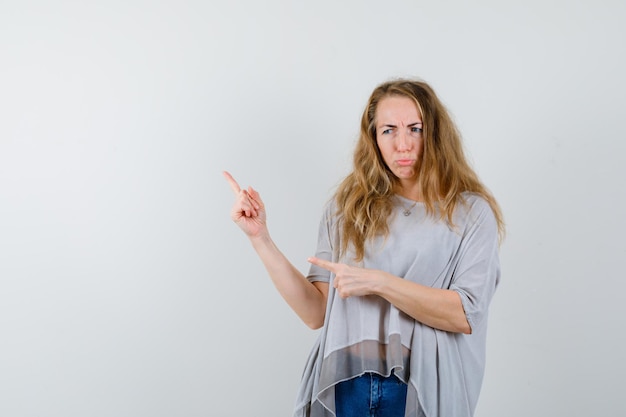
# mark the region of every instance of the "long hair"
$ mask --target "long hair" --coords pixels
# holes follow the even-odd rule
[[[360,134],[354,153],[353,170],[340,184],[335,194],[340,225],[341,242],[340,253],[345,254],[349,245],[353,245],[357,262],[363,260],[366,241],[378,236],[388,234],[388,219],[394,207],[393,197],[400,181],[387,166],[377,145],[376,130],[376,114],[379,101],[390,96],[406,97],[414,101],[421,115],[423,124],[423,150],[418,166],[418,181],[422,198],[429,215],[436,216],[453,226],[452,220],[455,207],[462,201],[462,192],[470,192],[480,195],[488,202],[496,218],[500,240],[504,237],[504,223],[500,208],[495,199],[482,183],[467,161],[464,153],[460,134],[444,106],[429,85],[421,81],[404,79],[382,83],[372,92],[361,119]]]

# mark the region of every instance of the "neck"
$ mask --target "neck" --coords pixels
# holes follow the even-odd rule
[[[409,186],[405,185],[406,184],[399,183],[395,190],[396,194],[411,200],[419,202],[423,201],[422,195],[420,189],[419,184],[415,183]]]

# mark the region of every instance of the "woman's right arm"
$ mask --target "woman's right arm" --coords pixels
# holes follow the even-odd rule
[[[265,208],[258,192],[251,187],[247,189],[241,189],[238,184],[228,172],[223,173],[236,196],[236,200],[231,211],[231,218],[242,230],[248,237],[258,255],[263,263],[275,286],[281,295],[298,316],[311,328],[316,329],[323,325],[328,293],[328,283],[320,282],[310,283],[304,275],[295,268],[278,248],[270,237],[266,224],[266,217]]]

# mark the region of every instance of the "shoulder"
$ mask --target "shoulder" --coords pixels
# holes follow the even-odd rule
[[[497,227],[495,215],[490,204],[485,198],[478,194],[471,192],[463,192],[460,197],[455,211],[455,215],[467,228],[477,224],[486,224]]]
[[[333,197],[328,200],[324,205],[323,210],[323,216],[326,217],[335,217],[337,213],[337,203],[335,198]]]
[[[338,212],[338,206],[335,198],[333,197],[326,202],[323,208],[321,221],[329,226],[337,224]]]
[[[488,201],[483,197],[479,194],[471,192],[464,192],[460,194],[459,203],[460,207],[470,211],[483,211],[485,210],[492,211]]]

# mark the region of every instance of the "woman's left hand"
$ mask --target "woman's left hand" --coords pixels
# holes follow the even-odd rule
[[[332,272],[335,276],[333,284],[339,295],[343,298],[376,294],[378,289],[383,285],[387,275],[382,271],[375,270],[357,267],[341,263],[335,263],[314,257],[310,257],[307,261],[313,264]]]
[[[356,267],[345,264],[331,262],[317,258],[311,257],[308,261],[335,274],[333,285],[340,297],[345,298],[353,296],[376,295],[385,299],[397,308],[422,323],[431,327],[449,332],[470,334],[472,330],[466,317],[459,294],[453,290],[428,287],[393,275],[384,271]]]

